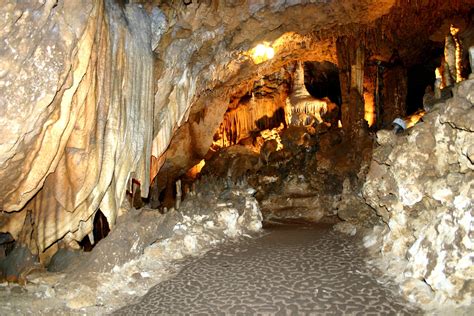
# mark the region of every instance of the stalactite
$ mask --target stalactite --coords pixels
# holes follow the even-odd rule
[[[236,144],[241,140],[250,136],[252,131],[261,130],[279,126],[282,123],[287,124],[285,113],[285,94],[279,94],[271,98],[261,98],[252,96],[249,102],[229,111],[225,114],[224,119],[217,133],[220,136],[216,143],[222,143],[224,147]]]

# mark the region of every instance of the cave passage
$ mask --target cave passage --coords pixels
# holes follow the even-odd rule
[[[472,245],[467,242],[472,234],[473,176],[474,164],[473,126],[474,0],[252,1],[243,0],[171,1],[143,0],[85,0],[37,1],[10,1],[0,8],[0,68],[0,250],[0,314],[87,314],[124,313],[193,314],[197,313],[262,314],[334,313],[339,314],[417,314],[424,308],[472,308]],[[398,293],[374,265],[399,283]]]
[[[336,233],[328,225],[313,225],[298,226],[288,225],[269,227],[265,236],[254,240],[249,240],[210,251],[202,258],[188,260],[178,275],[154,287],[136,303],[113,312],[118,315],[143,314],[213,314],[217,313],[234,314],[278,314],[282,313],[301,314],[324,314],[328,313],[345,314],[361,313],[366,314],[417,314],[419,310],[409,306],[405,300],[397,295],[393,284],[381,285],[374,276],[374,272],[366,266],[364,250],[356,246],[351,238]]]

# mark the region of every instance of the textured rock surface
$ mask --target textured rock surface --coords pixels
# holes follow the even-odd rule
[[[163,40],[171,43],[168,49],[160,49],[159,54],[163,68],[155,98],[155,127],[159,129],[153,143],[153,155],[157,157],[166,150],[166,163],[162,160],[156,161],[156,168],[152,168],[152,175],[162,166],[156,182],[157,190],[164,189],[167,177],[176,178],[202,159],[212,143],[212,139],[229,105],[230,98],[248,88],[263,77],[274,73],[287,63],[297,60],[327,60],[335,63],[335,36],[346,31],[342,26],[351,23],[369,23],[379,16],[389,11],[396,1],[388,0],[383,2],[367,1],[359,1],[351,6],[335,2],[290,1],[262,2],[244,1],[210,5],[193,3],[183,9],[183,19],[176,14],[169,18],[170,31]],[[270,43],[275,53],[275,58],[259,64],[253,63],[248,52],[259,43],[266,42]],[[322,36],[315,36],[315,31],[323,29]],[[236,5],[239,9],[238,18],[235,19]],[[172,134],[176,129],[176,133],[169,145]],[[166,104],[177,104],[171,108]]]
[[[155,210],[146,209],[132,210],[118,220],[116,228],[90,252],[77,254],[70,262],[68,266],[55,273],[35,273],[28,276],[26,287],[22,289],[15,285],[11,286],[6,283],[0,284],[0,313],[5,315],[32,314],[68,314],[73,313],[102,314],[126,305],[137,296],[143,295],[155,284],[168,278],[180,268],[179,260],[200,255],[226,241],[254,235],[262,228],[262,216],[257,202],[253,195],[255,190],[247,186],[236,186],[222,190],[223,183],[201,182],[196,191],[191,193],[183,202],[179,211],[172,210],[164,215]]]
[[[386,131],[377,132],[377,140],[380,146],[374,151],[374,156],[364,189],[364,196],[366,200],[384,220],[387,225],[385,229],[377,229],[367,241],[370,245],[376,243],[378,235],[382,254],[389,263],[390,270],[404,282],[403,289],[413,300],[427,304],[443,304],[456,303],[466,305],[472,304],[474,269],[474,247],[472,242],[473,224],[474,166],[471,155],[474,138],[474,79],[460,83],[453,91],[455,96],[444,103],[437,104],[434,109],[423,117],[423,121],[401,136],[395,136]]]
[[[1,192],[0,209],[5,211],[32,210],[27,216],[26,211],[2,214],[2,231],[8,231],[20,242],[28,245],[33,253],[40,253],[62,237],[71,248],[91,231],[93,215],[99,207],[113,227],[129,181],[132,176],[143,183],[143,195],[147,194],[149,175],[149,159],[151,152],[153,98],[148,92],[151,88],[153,64],[149,20],[145,11],[134,5],[123,10],[112,1],[90,3],[71,1],[62,2],[53,8],[54,1],[48,1],[48,5],[40,7],[33,13],[30,4],[20,9],[21,18],[12,24],[13,33],[5,35],[8,41],[14,33],[24,30],[39,30],[26,41],[25,35],[18,34],[18,42],[12,41],[9,48],[13,55],[5,54],[0,55],[2,62],[24,58],[20,69],[12,70],[4,77],[1,96],[7,106],[0,116],[9,120],[1,125],[7,136],[1,146],[8,146],[9,151],[2,151],[1,166]],[[10,98],[19,87],[37,89],[38,93],[25,91],[23,97]],[[26,237],[20,238],[20,232],[31,231]],[[10,117],[20,109],[22,113]],[[32,16],[33,21],[22,21]],[[69,16],[74,11],[74,17]]]
[[[310,95],[305,86],[305,75],[302,61],[298,62],[295,71],[295,78],[293,84],[293,89],[288,100],[291,105],[291,124],[296,125],[311,125],[314,123],[322,123],[323,121],[321,116],[332,111],[337,111],[337,106],[329,101],[329,99],[321,100],[315,98]]]
[[[432,30],[422,23],[404,24],[407,13],[412,19],[425,11],[431,25],[431,15],[450,8],[450,2],[437,0],[419,5],[426,10],[418,11],[418,2],[388,0],[338,1],[194,1],[187,7],[180,1],[142,1],[143,5],[125,3],[130,1],[53,0],[25,1],[6,0],[0,8],[0,73],[0,122],[2,138],[0,142],[0,232],[8,232],[20,243],[26,245],[45,262],[59,246],[78,248],[77,242],[92,231],[92,219],[99,208],[104,213],[113,229],[116,219],[125,209],[120,209],[131,178],[140,181],[142,197],[147,196],[149,181],[162,169],[158,178],[171,182],[174,176],[192,166],[206,154],[232,96],[248,92],[246,87],[295,60],[325,60],[335,63],[336,38],[348,34],[366,34],[360,38],[376,47],[383,42],[383,49],[391,51],[385,40],[398,47],[400,34],[409,29],[411,39]],[[257,65],[249,55],[252,48],[265,40],[275,49],[275,58]],[[318,155],[318,171],[327,171],[340,164]],[[471,145],[462,156],[472,161],[473,150]],[[332,140],[327,136],[320,142],[330,148]],[[384,59],[391,54],[376,51]],[[413,194],[405,197],[416,201],[417,196]],[[395,14],[377,19],[390,12]]]
[[[149,179],[154,177],[161,167],[172,136],[181,127],[165,157],[179,168],[192,166],[194,158],[205,155],[228,104],[229,96],[241,89],[240,84],[265,74],[271,74],[298,56],[313,60],[334,54],[333,40],[320,40],[288,32],[297,30],[305,34],[320,29],[333,29],[335,35],[346,23],[369,23],[389,10],[395,1],[358,1],[349,6],[338,2],[282,1],[264,3],[251,1],[204,4],[195,1],[187,7],[180,1],[163,3],[159,9],[149,1],[144,6],[113,1],[68,0],[20,1],[9,0],[0,7],[0,39],[4,44],[0,50],[0,120],[2,139],[0,145],[0,186],[1,232],[10,232],[15,239],[28,246],[33,253],[41,253],[60,239],[73,249],[81,239],[91,231],[94,213],[100,208],[113,228],[130,179],[134,178],[140,182],[142,196],[147,196]],[[253,64],[246,52],[262,40],[272,41],[279,59],[258,65]],[[240,15],[235,16],[236,5]],[[40,256],[47,260],[49,254]]]

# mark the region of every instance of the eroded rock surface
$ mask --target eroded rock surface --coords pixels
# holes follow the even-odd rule
[[[404,291],[412,300],[431,305],[455,303],[465,305],[472,305],[474,247],[472,241],[474,181],[474,165],[470,155],[474,140],[474,79],[460,83],[453,91],[454,97],[437,105],[423,117],[423,121],[401,136],[396,136],[387,131],[381,131],[377,133],[378,148],[374,150],[374,157],[364,187],[364,197],[383,219],[388,226],[374,229],[373,235],[367,238],[367,243],[374,244],[378,235],[380,250],[391,272],[397,275]]]
[[[1,153],[1,193],[0,208],[4,211],[1,216],[1,230],[9,232],[20,243],[28,246],[34,254],[40,254],[61,238],[69,247],[78,248],[77,242],[91,231],[93,216],[99,207],[113,227],[131,175],[143,183],[143,194],[147,196],[151,151],[153,99],[149,92],[153,82],[152,70],[153,64],[149,19],[145,11],[137,6],[129,6],[124,10],[112,1],[86,2],[66,1],[54,6],[55,1],[47,1],[45,5],[36,8],[31,3],[15,8],[13,12],[20,15],[20,19],[12,22],[12,33],[3,35],[8,42],[9,53],[1,54],[2,63],[11,60],[24,60],[19,69],[12,69],[4,76],[1,97],[7,106],[0,115],[5,121],[1,126],[8,136],[1,145],[10,147]],[[34,88],[37,92],[22,91],[17,87]],[[8,7],[2,7],[2,11],[9,17]],[[12,98],[18,91],[24,96]],[[29,31],[29,37],[21,33]],[[18,115],[10,116],[19,111]]]
[[[99,207],[113,228],[118,215],[126,210],[120,208],[132,177],[141,183],[141,196],[148,196],[149,182],[158,172],[166,159],[171,167],[168,171],[192,166],[195,158],[205,155],[228,104],[229,97],[250,81],[275,72],[285,64],[303,53],[307,60],[334,56],[333,39],[320,39],[295,33],[295,29],[304,34],[322,28],[342,31],[341,23],[369,23],[389,11],[396,1],[359,1],[350,6],[329,2],[302,1],[199,3],[195,1],[187,7],[182,1],[138,4],[111,0],[19,1],[9,0],[1,5],[0,39],[4,44],[0,50],[0,104],[0,123],[2,138],[0,145],[0,186],[1,232],[8,232],[20,243],[28,246],[33,254],[39,254],[41,262],[47,262],[58,248],[57,242],[61,240],[69,247],[78,248],[77,242],[92,231],[92,220]],[[271,62],[255,65],[246,52],[262,40],[272,41],[280,57]]]
[[[168,278],[179,270],[180,266],[178,260],[200,255],[226,241],[252,237],[262,229],[262,217],[258,203],[253,196],[255,190],[247,186],[234,186],[225,189],[223,182],[204,181],[198,185],[196,191],[190,193],[183,201],[179,211],[171,210],[163,215],[159,211],[148,209],[132,210],[120,218],[114,230],[89,253],[79,252],[67,254],[67,249],[60,250],[53,259],[55,273],[37,271],[25,277],[25,287],[21,288],[16,285],[0,284],[0,314],[59,314],[80,312],[89,314],[106,313],[118,308],[134,300],[136,296],[144,295],[151,286]]]

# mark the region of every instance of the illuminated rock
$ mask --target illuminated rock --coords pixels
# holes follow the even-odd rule
[[[43,29],[44,37],[31,42],[30,50],[36,51],[37,55],[25,55],[23,67],[10,74],[23,74],[23,80],[10,78],[1,95],[7,97],[5,111],[14,114],[10,107],[23,108],[22,115],[16,115],[7,126],[22,126],[22,130],[9,129],[12,141],[7,140],[1,146],[10,146],[8,151],[2,150],[2,178],[0,208],[10,213],[2,213],[2,230],[10,232],[21,243],[27,244],[34,253],[40,253],[61,238],[72,247],[92,230],[93,215],[99,207],[113,227],[129,181],[133,177],[142,182],[142,195],[147,196],[149,176],[149,159],[151,152],[153,98],[147,91],[153,82],[149,18],[143,10],[135,6],[124,11],[111,1],[79,6],[73,1],[62,3],[53,9],[53,0],[35,12],[27,8],[23,13],[24,21],[19,20],[14,28],[20,33],[32,26]],[[25,96],[12,98],[17,85],[38,90],[38,94],[23,92]],[[12,212],[24,209],[31,210],[31,227],[24,226],[26,211]],[[30,47],[20,40],[16,43],[12,40],[12,47]],[[16,59],[29,51],[17,50]],[[32,234],[26,236],[20,232],[30,229]],[[38,69],[28,66],[31,63],[44,68]],[[64,40],[59,40],[57,34],[64,36]],[[1,55],[3,62],[9,55]],[[63,12],[74,13],[74,18]],[[74,30],[69,29],[70,25],[76,26]],[[24,30],[19,24],[25,23]],[[65,29],[60,32],[61,24]]]
[[[291,112],[291,124],[296,125],[311,125],[314,123],[322,123],[323,119],[320,117],[333,109],[330,104],[329,99],[321,100],[312,97],[307,90],[304,83],[304,70],[302,62],[298,62],[296,67],[295,76],[293,84],[293,90],[289,97],[289,100]]]
[[[424,122],[413,127],[408,135],[394,138],[390,141],[380,142],[381,146],[375,149],[374,157],[364,188],[364,198],[384,219],[390,229],[378,232],[382,239],[381,252],[388,261],[392,260],[390,271],[408,278],[402,287],[416,301],[436,307],[436,303],[445,304],[472,304],[472,258],[474,254],[474,247],[470,237],[472,233],[474,166],[466,154],[474,140],[474,103],[468,99],[474,85],[474,80],[461,82],[454,90],[454,97],[443,103],[438,104],[423,118]],[[401,272],[395,263],[400,260],[404,262]],[[420,282],[429,285],[430,291],[424,286],[419,286]],[[377,136],[382,139],[382,135],[384,131],[380,131]]]

